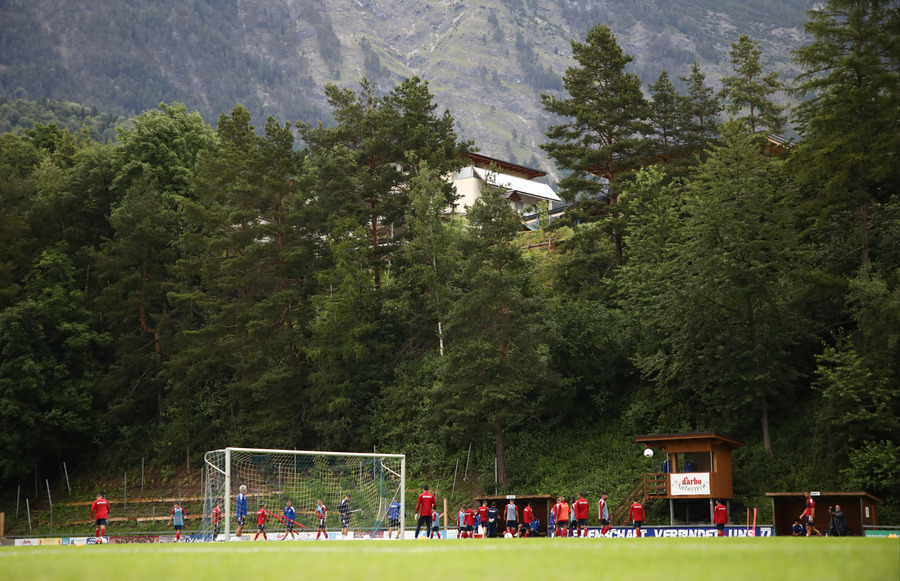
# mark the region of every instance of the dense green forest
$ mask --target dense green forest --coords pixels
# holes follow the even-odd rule
[[[635,475],[650,468],[633,441],[634,434],[716,431],[747,443],[736,455],[738,503],[752,504],[767,490],[864,490],[885,499],[881,520],[900,523],[900,194],[900,58],[897,7],[886,1],[833,0],[807,20],[812,42],[795,53],[801,106],[789,111],[771,102],[779,76],[762,70],[757,43],[745,35],[732,45],[732,73],[716,93],[696,65],[680,93],[665,73],[644,89],[611,31],[598,24],[573,44],[573,64],[561,78],[567,97],[543,96],[544,108],[560,122],[547,129],[546,151],[566,176],[558,185],[569,206],[565,218],[528,234],[499,188],[490,188],[464,216],[446,214],[456,194],[445,178],[475,146],[459,138],[451,112],[439,113],[427,82],[410,77],[385,94],[364,79],[355,90],[325,86],[333,126],[269,119],[257,129],[247,108],[237,104],[212,127],[182,104],[163,104],[123,122],[83,107],[73,109],[85,129],[43,120],[24,102],[0,103],[35,121],[33,127],[0,135],[0,493],[7,499],[17,484],[61,478],[61,464],[82,472],[140,465],[143,458],[196,471],[204,451],[229,446],[404,452],[415,475],[447,474],[471,444],[484,487],[524,492],[628,491]],[[803,138],[786,148],[765,136],[790,124]]]

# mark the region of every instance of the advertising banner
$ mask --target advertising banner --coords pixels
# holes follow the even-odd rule
[[[676,526],[672,527],[658,526],[648,526],[642,527],[642,536],[647,537],[684,538],[703,537],[718,537],[718,531],[713,525],[708,526]],[[632,538],[636,536],[634,529],[629,527],[614,527],[607,533],[606,538]],[[765,537],[774,537],[774,526],[770,525],[756,527],[750,530],[750,536]],[[724,532],[726,537],[747,537],[748,529],[744,526],[726,526]],[[589,528],[587,537],[601,537],[600,528]]]
[[[15,539],[15,546],[40,546],[40,539],[32,538],[26,539]]]
[[[153,535],[133,535],[131,536],[119,536],[110,538],[110,542],[113,544],[146,544],[159,543],[159,536]]]
[[[671,496],[690,495],[711,495],[710,482],[710,474],[707,472],[693,472],[691,473],[669,473],[670,483]]]
[[[866,528],[864,532],[864,536],[869,537],[897,538],[900,537],[900,529],[872,529]]]

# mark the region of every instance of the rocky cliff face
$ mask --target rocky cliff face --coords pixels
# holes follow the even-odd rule
[[[635,56],[634,69],[648,84],[665,68],[673,79],[686,74],[692,60],[700,62],[711,83],[729,72],[728,47],[742,33],[761,41],[769,67],[791,78],[790,51],[802,43],[802,12],[812,0],[540,0],[186,0],[8,0],[0,4],[0,55],[0,94],[6,97],[47,98],[80,102],[129,115],[155,106],[161,101],[181,101],[201,111],[210,122],[239,102],[247,106],[261,126],[269,113],[281,121],[328,119],[322,90],[327,81],[353,88],[363,75],[387,91],[402,77],[417,75],[428,80],[437,102],[455,116],[461,136],[474,139],[485,154],[551,169],[537,146],[551,121],[541,107],[540,94],[559,91],[562,72],[572,64],[569,40],[582,40],[588,28],[599,21],[610,25],[624,51]]]

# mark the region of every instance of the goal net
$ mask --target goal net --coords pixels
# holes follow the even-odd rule
[[[327,530],[333,534],[341,532],[340,502],[350,493],[350,519],[348,536],[376,536],[389,529],[388,508],[395,499],[400,503],[400,515],[404,515],[405,454],[374,454],[238,448],[208,451],[205,455],[203,513],[200,535],[209,540],[227,540],[237,526],[235,519],[235,505],[240,486],[245,486],[248,514],[244,527],[244,534],[257,532],[256,515],[262,505],[270,512],[267,533],[270,538],[281,538],[287,527],[284,510],[289,500],[296,513],[294,531],[297,535],[287,535],[287,539],[311,540],[316,538],[318,523],[316,512],[317,500],[321,498],[327,510]],[[213,509],[220,506],[221,522],[214,528]],[[402,539],[403,517],[400,522]],[[212,538],[216,531],[219,535],[217,539]]]

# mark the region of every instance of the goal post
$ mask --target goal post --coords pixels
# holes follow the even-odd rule
[[[315,539],[318,521],[316,515],[317,499],[322,499],[328,513],[327,528],[331,532],[341,529],[341,518],[338,512],[339,503],[347,494],[351,495],[351,511],[350,530],[374,537],[389,528],[388,508],[395,499],[400,503],[400,539],[404,532],[405,496],[405,454],[393,454],[308,451],[228,447],[224,449],[210,451],[205,454],[204,473],[203,516],[200,533],[203,538],[211,538],[214,531],[212,520],[213,509],[219,505],[222,517],[218,532],[228,541],[235,526],[235,504],[240,485],[246,486],[248,514],[244,527],[245,532],[256,532],[255,515],[263,504],[272,515],[266,529],[270,534],[285,531],[286,523],[282,517],[287,501],[291,502],[296,514],[294,530],[299,539]]]

